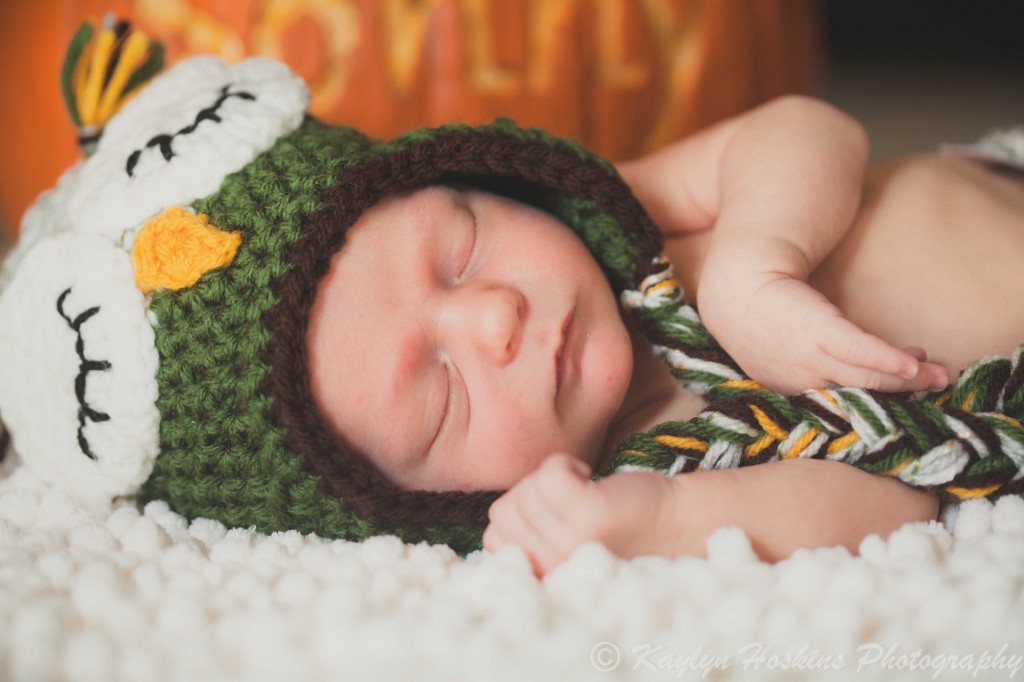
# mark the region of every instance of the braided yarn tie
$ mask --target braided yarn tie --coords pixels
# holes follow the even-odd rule
[[[1024,493],[1024,344],[1008,358],[994,357],[982,359],[964,371],[955,383],[943,391],[920,397],[848,388],[812,390],[788,398],[772,392],[748,378],[703,327],[695,309],[687,305],[668,263],[662,257],[637,290],[624,291],[622,300],[654,343],[653,350],[667,362],[673,375],[685,387],[707,397],[710,405],[689,421],[665,422],[645,433],[636,434],[619,446],[610,470],[659,470],[669,475],[701,469],[727,468],[800,457],[812,457],[845,462],[873,474],[893,476],[916,488],[937,492],[948,500]]]

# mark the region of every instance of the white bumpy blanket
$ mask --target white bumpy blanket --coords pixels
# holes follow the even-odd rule
[[[13,681],[66,680],[577,680],[1024,679],[1024,499],[965,503],[951,534],[938,523],[907,525],[887,541],[872,536],[862,543],[859,558],[837,549],[802,551],[775,566],[758,562],[742,532],[725,528],[710,539],[708,558],[618,560],[598,545],[588,545],[543,581],[536,580],[518,549],[461,560],[445,546],[404,545],[388,536],[356,544],[288,533],[266,536],[204,520],[189,523],[158,502],[141,509],[127,502],[91,510],[18,469],[0,478],[0,679]]]

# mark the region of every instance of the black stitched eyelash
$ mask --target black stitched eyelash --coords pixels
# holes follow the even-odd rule
[[[220,124],[222,120],[218,111],[225,101],[233,97],[254,102],[257,98],[252,93],[245,91],[230,92],[231,83],[222,87],[218,98],[213,104],[197,112],[193,122],[175,132],[158,134],[149,140],[143,149],[134,150],[129,156],[126,161],[125,171],[130,178],[134,176],[134,170],[144,149],[157,147],[165,161],[170,161],[175,155],[172,144],[175,138],[193,133],[202,121],[209,121]]]
[[[96,456],[92,451],[84,433],[86,421],[90,421],[96,423],[110,420],[110,415],[99,411],[87,404],[85,395],[88,373],[96,371],[105,371],[111,369],[111,362],[104,360],[92,360],[85,356],[84,342],[80,328],[91,318],[101,311],[99,306],[92,307],[79,314],[73,319],[64,311],[64,301],[71,292],[71,288],[67,288],[59,296],[56,303],[56,308],[58,313],[75,333],[77,337],[75,349],[80,361],[78,374],[75,380],[75,394],[79,404],[78,417],[79,427],[77,433],[77,439],[82,453],[92,460],[96,460]]]

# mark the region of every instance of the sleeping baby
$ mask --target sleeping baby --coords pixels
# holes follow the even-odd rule
[[[867,533],[887,533],[907,521],[935,517],[936,497],[843,465],[811,459],[667,478],[653,473],[623,473],[590,483],[626,436],[667,420],[690,419],[704,406],[697,395],[680,387],[624,318],[600,269],[580,240],[549,214],[472,188],[435,186],[387,198],[358,218],[320,287],[307,334],[313,395],[335,433],[402,487],[429,490],[510,490],[491,508],[486,547],[519,544],[544,571],[560,563],[583,541],[599,540],[621,555],[700,553],[710,532],[724,525],[740,525],[764,558],[781,558],[797,547],[842,544],[854,550]],[[864,196],[865,134],[854,121],[823,103],[801,98],[780,99],[621,168],[623,174],[666,238],[666,251],[712,333],[754,380],[788,394],[832,383],[894,391],[939,390],[975,357],[1012,351],[1024,334],[1024,312],[1013,312],[1024,288],[1018,267],[1024,252],[1024,183],[959,158],[920,157],[873,171]],[[954,333],[948,320],[983,333]],[[928,348],[937,362],[928,362],[917,343]],[[986,278],[976,272],[984,257]]]
[[[10,350],[0,364],[0,414],[24,465],[78,496],[165,499],[178,513],[271,532],[290,529],[355,540],[382,533],[449,544],[459,551],[519,544],[542,574],[586,542],[599,540],[620,556],[700,554],[709,533],[725,525],[742,527],[763,559],[780,559],[800,547],[840,545],[855,549],[863,537],[936,516],[943,475],[878,476],[814,452],[746,468],[702,468],[691,473],[612,470],[630,435],[701,414],[703,377],[725,370],[731,383],[786,395],[837,385],[895,392],[943,390],[954,373],[985,355],[1011,353],[1024,336],[1024,282],[1016,266],[1024,252],[1024,188],[1019,179],[962,158],[921,156],[864,172],[868,145],[859,125],[825,104],[805,98],[781,98],[618,169],[566,141],[507,123],[417,130],[385,143],[304,116],[307,94],[300,81],[277,62],[255,58],[231,67],[208,57],[181,62],[149,85],[108,123],[96,148],[29,212],[0,284],[1,343]],[[679,339],[709,332],[730,357],[717,364],[698,353],[680,360]],[[962,470],[974,460],[957,452],[944,458]],[[675,295],[667,313],[649,303]]]

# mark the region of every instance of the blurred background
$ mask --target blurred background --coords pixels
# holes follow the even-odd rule
[[[379,137],[411,127],[456,119],[478,122],[502,115],[579,139],[615,160],[636,155],[787,91],[820,95],[863,121],[872,138],[874,160],[934,149],[940,141],[969,142],[992,128],[1024,123],[1024,40],[1020,39],[1019,3],[996,0],[475,0],[0,0],[0,121],[6,140],[0,159],[0,241],[11,241],[24,208],[77,157],[76,136],[60,99],[59,74],[65,48],[82,19],[112,12],[164,43],[171,62],[193,53],[213,52],[233,61],[257,52],[283,59],[312,86],[312,113],[328,120],[356,125]]]
[[[942,141],[965,142],[974,140],[991,128],[1024,125],[1024,49],[1018,3],[1001,0],[974,0],[966,3],[941,0],[825,0],[822,5],[827,53],[820,95],[860,119],[870,132],[874,160],[929,150]]]

